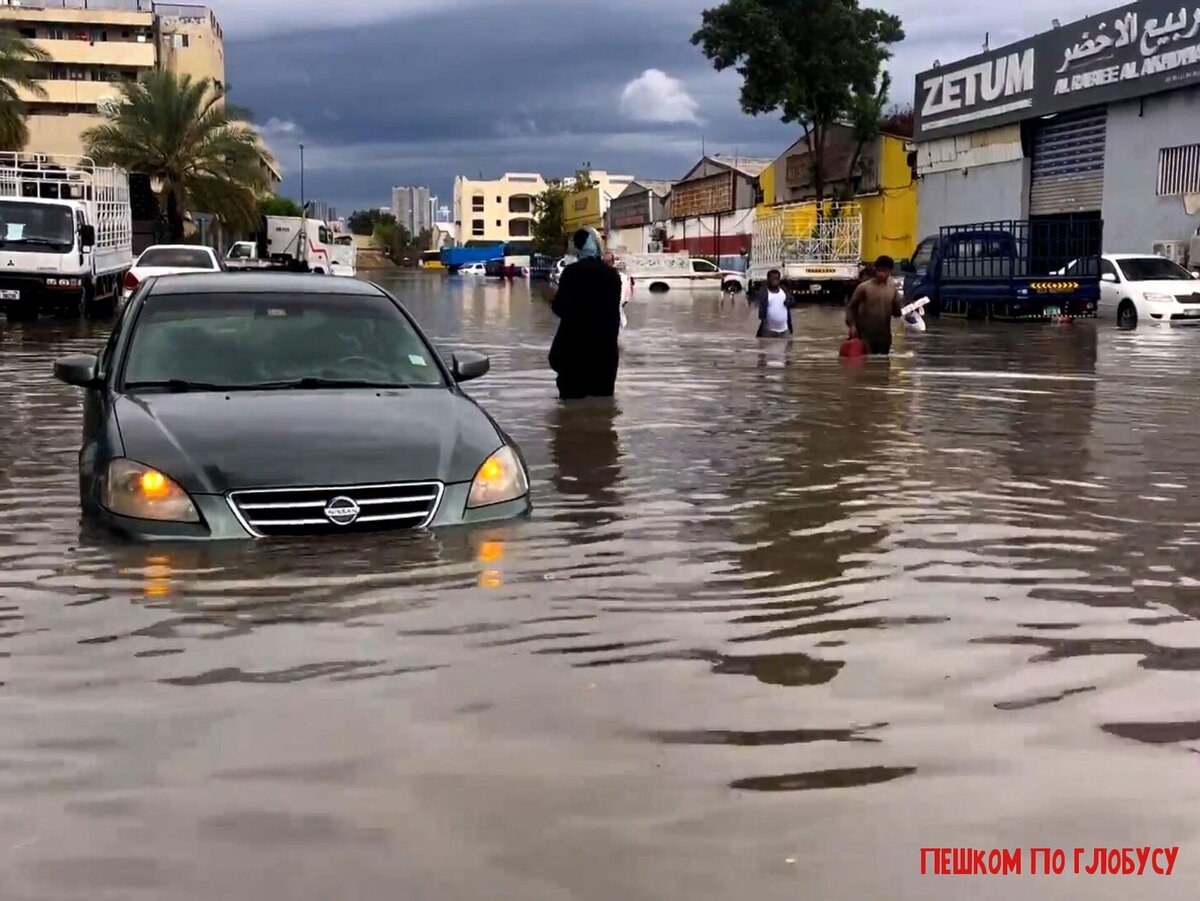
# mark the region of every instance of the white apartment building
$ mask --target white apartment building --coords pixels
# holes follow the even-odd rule
[[[416,236],[431,229],[433,224],[433,199],[429,188],[422,186],[397,186],[392,189],[392,205],[391,212],[399,224],[409,231],[411,235]]]

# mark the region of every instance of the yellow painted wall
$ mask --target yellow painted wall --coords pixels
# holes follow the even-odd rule
[[[759,214],[767,213],[775,203],[776,175],[776,166],[781,163],[778,159],[760,173],[758,179],[763,199],[756,209]]]
[[[908,164],[905,139],[885,135],[881,138],[882,146],[880,156],[880,192],[858,197],[863,217],[863,258],[871,262],[883,253],[898,260],[910,257],[917,242],[917,185]]]
[[[584,191],[571,194],[565,199],[564,220],[565,230],[569,233],[580,228],[589,227],[600,229],[603,224],[603,214],[600,188],[596,187]]]

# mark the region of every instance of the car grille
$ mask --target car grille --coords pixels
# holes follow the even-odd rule
[[[431,521],[441,500],[444,486],[439,482],[424,482],[343,487],[289,488],[237,491],[230,494],[229,501],[235,513],[249,531],[260,536],[278,536],[390,530],[419,528]]]

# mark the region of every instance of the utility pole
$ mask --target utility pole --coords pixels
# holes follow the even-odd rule
[[[299,143],[300,171],[300,195],[302,211],[306,205],[305,192],[305,173],[304,150],[304,143]]]

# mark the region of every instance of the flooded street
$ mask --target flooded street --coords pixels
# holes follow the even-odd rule
[[[80,530],[77,484],[81,394],[51,379],[56,356],[99,349],[106,324],[0,324],[0,895],[3,901],[229,901],[498,898],[544,899],[1193,898],[1200,879],[1200,559],[1200,330],[934,323],[927,334],[898,336],[893,360],[842,366],[840,310],[800,309],[795,343],[759,343],[746,302],[699,294],[639,295],[630,306],[615,404],[560,405],[545,361],[555,318],[527,287],[408,275],[390,284],[440,344],[490,353],[493,373],[467,387],[521,444],[531,468],[536,512],[530,522],[437,534],[169,548],[128,546]],[[1120,847],[1181,846],[1173,877],[921,877],[921,847]]]

